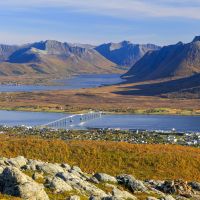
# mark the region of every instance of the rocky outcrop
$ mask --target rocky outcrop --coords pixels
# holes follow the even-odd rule
[[[87,181],[86,180],[85,178],[81,178],[81,176],[77,176],[77,174],[70,173],[68,172],[64,172],[66,173],[60,173],[55,175],[60,178],[66,182],[68,184],[74,189],[83,193],[86,193],[91,195],[103,197],[107,196],[107,194],[105,192],[94,185]]]
[[[73,189],[71,186],[62,179],[58,177],[49,177],[46,181],[45,186],[46,184],[46,188],[47,187],[54,190],[55,193],[62,193],[70,191],[74,190]]]
[[[97,173],[93,176],[100,182],[110,182],[117,183],[117,179],[114,177],[104,173]]]
[[[190,186],[189,187],[188,183],[182,180],[174,180],[172,181],[166,181],[159,187],[158,188],[165,193],[170,194],[175,194],[180,195],[184,197],[188,197],[189,198],[193,196],[194,192]]]
[[[162,181],[149,180],[141,181],[130,175],[123,174],[116,177],[103,173],[97,173],[93,175],[84,173],[79,167],[70,165],[66,163],[59,164],[57,163],[50,163],[37,160],[33,160],[22,157],[18,157],[16,158],[0,158],[0,192],[4,194],[19,197],[25,200],[48,200],[50,195],[54,195],[56,200],[56,195],[62,194],[65,197],[62,199],[76,200],[80,200],[83,195],[85,199],[96,200],[136,200],[138,194],[143,194],[148,197],[147,200],[184,200],[188,199],[196,200],[200,199],[199,182],[192,182],[188,183],[182,180]],[[160,198],[151,197],[151,195],[155,196]]]
[[[18,169],[14,167],[6,167],[1,175],[0,179],[1,185],[0,183],[1,187],[0,189],[1,193],[14,196],[21,197],[22,199],[33,200],[47,200],[49,199],[44,189],[43,185],[39,184],[35,182],[28,176],[27,176],[24,174]]]
[[[124,174],[122,175],[117,176],[117,180],[119,184],[123,185],[132,192],[134,192],[138,191],[143,192],[147,191],[147,189],[145,185],[144,185],[142,181],[136,180],[133,176]]]
[[[199,191],[200,191],[200,183],[198,182],[190,182],[189,184],[192,188],[193,189]]]

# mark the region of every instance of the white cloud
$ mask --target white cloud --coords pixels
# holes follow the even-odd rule
[[[26,0],[28,1],[20,0],[8,0],[4,1],[0,1],[1,10],[5,7],[24,8],[54,6],[61,7],[72,10],[78,12],[89,12],[98,14],[103,15],[109,15],[123,18],[125,17],[127,18],[142,17],[146,16],[151,17],[176,17],[185,18],[200,19],[200,0]]]

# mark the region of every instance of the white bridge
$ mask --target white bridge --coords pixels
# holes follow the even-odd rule
[[[90,111],[90,112],[83,114],[78,114],[65,117],[48,123],[43,125],[39,126],[39,128],[46,128],[58,130],[59,129],[63,129],[67,130],[69,129],[73,129],[73,127],[81,127],[85,122],[99,118],[101,118],[103,113],[102,112],[98,112]]]

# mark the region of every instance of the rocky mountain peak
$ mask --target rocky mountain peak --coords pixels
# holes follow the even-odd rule
[[[177,44],[165,46],[157,51],[153,51],[147,54],[134,65],[128,72],[125,76],[129,77],[130,81],[147,80],[151,80],[165,78],[169,78],[188,77],[200,72],[200,43],[197,41],[200,41],[200,36],[196,36],[192,43],[184,44],[182,42],[178,42]]]
[[[113,43],[103,44],[95,48],[99,53],[108,59],[120,66],[128,68],[137,62],[143,55],[149,51],[160,49],[160,47],[152,44],[144,44],[146,45],[140,44],[134,44],[129,41],[126,41],[126,40],[119,43]]]
[[[200,36],[195,36],[195,37],[192,42],[195,42],[200,41]]]
[[[124,46],[131,44],[133,44],[129,41],[124,40],[124,41],[121,42],[121,45]]]

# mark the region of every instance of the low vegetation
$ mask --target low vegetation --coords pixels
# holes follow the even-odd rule
[[[150,96],[134,95],[130,93],[124,94],[120,92],[125,91],[133,85],[121,85],[117,85],[104,87],[83,89],[76,90],[56,91],[25,92],[11,93],[4,93],[0,94],[0,109],[11,110],[34,111],[59,112],[84,112],[90,109],[94,109],[101,110],[108,112],[121,113],[144,114],[160,114],[187,115],[200,115],[200,99],[187,99],[165,98],[158,96]]]
[[[196,148],[173,145],[146,145],[130,144],[123,142],[117,142],[89,141],[75,141],[65,142],[60,140],[42,139],[38,137],[9,135],[0,135],[0,156],[11,157],[15,157],[19,155],[22,155],[28,158],[39,159],[51,162],[66,162],[72,165],[76,165],[86,172],[90,173],[97,172],[104,172],[113,175],[117,175],[122,173],[131,174],[140,179],[179,179],[200,181],[200,149]]]

